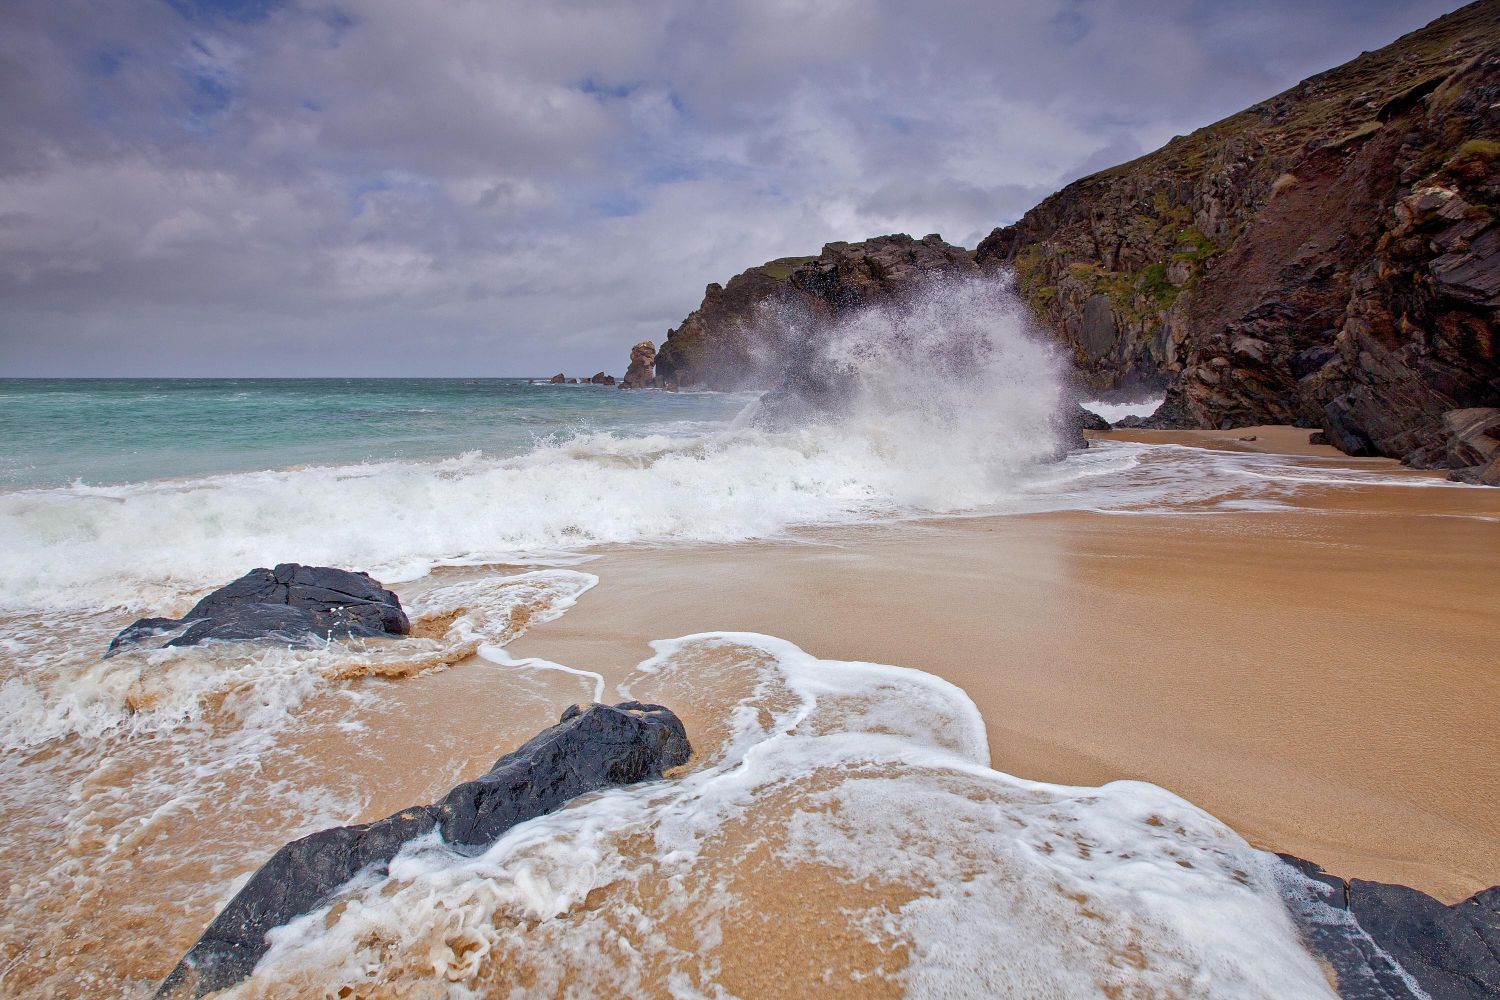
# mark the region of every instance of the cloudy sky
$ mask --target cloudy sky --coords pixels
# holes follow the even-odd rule
[[[698,303],[704,286],[763,260],[887,232],[938,233],[967,247],[1073,177],[1131,158],[1454,9],[1456,0],[843,0],[524,2],[477,0],[6,0],[0,3],[0,375],[512,375],[623,369],[630,343],[661,337]]]

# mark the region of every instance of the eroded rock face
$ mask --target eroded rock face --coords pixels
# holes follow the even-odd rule
[[[664,772],[687,762],[691,751],[682,722],[665,707],[626,701],[615,706],[570,707],[557,723],[500,760],[481,778],[458,785],[437,803],[410,808],[376,822],[321,831],[284,846],[260,869],[222,911],[160,987],[158,997],[197,996],[226,988],[246,978],[267,950],[266,932],[325,904],[355,875],[372,871],[384,875],[390,861],[408,841],[435,830],[455,849],[478,852],[517,824],[555,810],[584,792],[660,778]]]
[[[589,380],[592,384],[601,385],[612,386],[616,384],[616,380],[613,376],[601,371],[597,373]]]
[[[620,388],[631,389],[656,387],[658,383],[654,371],[654,367],[657,355],[654,343],[650,341],[643,341],[632,348],[628,370],[620,384]]]
[[[1352,454],[1387,455],[1427,467],[1448,465],[1444,412],[1500,405],[1500,342],[1495,333],[1500,296],[1500,227],[1495,216],[1500,176],[1500,3],[1484,0],[1412,34],[1128,164],[1082,179],[1042,202],[1015,225],[994,231],[975,251],[981,266],[1014,268],[1023,294],[1071,351],[1084,381],[1099,390],[1165,382],[1168,400],[1149,425],[1208,428],[1286,422],[1323,430],[1333,444]]]
[[[1341,997],[1403,1000],[1420,996],[1406,979],[1408,975],[1431,1000],[1479,1000],[1500,996],[1500,886],[1492,887],[1450,907],[1410,887],[1338,878],[1314,864],[1286,854],[1280,857],[1311,882],[1315,896],[1336,914],[1347,914],[1347,918],[1332,922],[1293,907],[1293,915],[1307,943],[1327,960],[1337,977]]]
[[[1450,479],[1484,485],[1500,486],[1500,408],[1470,408],[1450,411],[1443,415],[1442,425],[1447,438],[1445,457],[1451,470]]]
[[[809,353],[801,338],[816,335],[817,320],[902,296],[930,280],[978,273],[971,254],[931,234],[918,241],[902,233],[855,243],[830,243],[815,257],[782,258],[747,270],[723,285],[709,284],[701,305],[678,328],[670,331],[654,363],[657,378],[671,383],[725,390],[767,388],[780,385],[797,359]]]
[[[410,633],[410,624],[396,596],[368,575],[329,567],[310,567],[288,562],[272,569],[258,568],[203,598],[182,619],[142,618],[121,631],[111,643],[106,657],[169,633],[177,633],[165,645],[177,647],[194,645],[208,640],[237,641],[268,639],[294,641],[310,638],[334,638],[400,636]]]

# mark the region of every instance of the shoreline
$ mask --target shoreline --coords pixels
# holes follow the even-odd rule
[[[791,641],[816,657],[912,666],[956,683],[973,698],[988,725],[992,767],[1024,778],[1089,787],[1125,777],[1159,783],[1220,818],[1257,846],[1311,859],[1344,876],[1409,885],[1451,903],[1491,885],[1500,866],[1500,741],[1490,723],[1500,712],[1500,639],[1493,634],[1488,581],[1500,579],[1500,495],[1484,490],[1347,487],[1301,490],[1292,509],[1253,512],[999,515],[802,531],[791,541],[602,550],[589,568],[602,582],[562,619],[532,628],[507,653],[589,668],[615,683],[650,654],[649,641],[714,630],[756,631]]]

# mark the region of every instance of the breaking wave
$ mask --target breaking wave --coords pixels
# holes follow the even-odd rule
[[[504,458],[471,453],[432,462],[402,461],[298,468],[120,485],[21,490],[0,494],[0,606],[14,609],[123,607],[165,609],[197,590],[280,560],[358,567],[389,581],[417,578],[436,565],[487,563],[605,543],[734,540],[772,535],[794,526],[915,512],[955,511],[995,503],[1024,490],[1059,444],[1051,422],[1061,391],[1053,352],[1028,334],[1023,313],[1003,286],[974,282],[936,288],[900,309],[874,309],[848,317],[820,334],[849,384],[854,405],[836,422],[772,433],[745,426],[639,434],[593,431]],[[961,355],[943,345],[966,344]]]

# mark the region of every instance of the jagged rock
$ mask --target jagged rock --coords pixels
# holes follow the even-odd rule
[[[1082,406],[1075,404],[1077,413],[1075,419],[1080,430],[1107,431],[1111,429],[1110,423],[1098,414],[1088,410]]]
[[[195,645],[208,640],[233,641],[272,639],[279,641],[359,637],[401,636],[409,633],[411,627],[396,595],[365,574],[327,567],[310,567],[288,562],[272,569],[258,568],[201,599],[182,619],[146,618],[134,622],[117,635],[106,652],[106,657],[168,633],[176,633],[165,645],[176,647]]]
[[[654,388],[657,384],[653,369],[656,359],[656,348],[652,341],[643,341],[632,348],[628,370],[620,384],[621,389]]]
[[[1293,906],[1293,915],[1308,944],[1325,958],[1337,976],[1341,997],[1401,1000],[1419,997],[1401,973],[1411,977],[1431,1000],[1479,1000],[1500,996],[1500,886],[1492,887],[1450,907],[1410,887],[1334,877],[1312,863],[1283,853],[1280,857],[1310,881],[1320,902],[1354,921],[1329,921]]]
[[[601,371],[597,373],[589,380],[592,384],[601,385],[612,386],[616,384],[616,380],[613,376]]]
[[[816,337],[819,321],[872,304],[897,299],[931,280],[978,273],[970,252],[946,243],[936,233],[917,240],[900,233],[857,243],[830,242],[817,257],[782,258],[747,270],[723,285],[709,284],[701,305],[669,334],[654,362],[656,377],[664,383],[727,390],[780,386],[810,353],[806,337]]]
[[[1448,436],[1445,458],[1452,471],[1449,478],[1459,481],[1482,485],[1500,486],[1500,408],[1469,408],[1449,411],[1443,415],[1443,427]]]
[[[558,373],[548,380],[550,384],[566,384],[566,378],[563,373]]]
[[[481,778],[458,785],[436,804],[410,808],[376,822],[325,830],[285,845],[260,869],[222,911],[160,987],[157,997],[198,996],[229,987],[247,977],[267,950],[266,932],[327,903],[357,874],[383,873],[405,843],[436,829],[446,844],[461,851],[477,853],[517,824],[555,810],[584,792],[660,778],[666,770],[685,764],[691,752],[683,725],[672,712],[660,706],[629,702],[613,706],[570,707],[557,723],[500,760]]]

